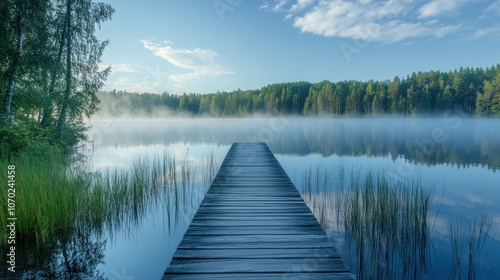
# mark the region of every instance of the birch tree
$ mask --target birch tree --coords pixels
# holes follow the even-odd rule
[[[13,120],[12,113],[12,101],[21,58],[23,51],[23,31],[25,19],[25,0],[19,0],[15,2],[16,4],[16,17],[15,24],[17,32],[17,46],[14,54],[11,61],[10,66],[7,72],[8,82],[7,88],[5,93],[5,97],[2,119],[6,124],[11,125]]]

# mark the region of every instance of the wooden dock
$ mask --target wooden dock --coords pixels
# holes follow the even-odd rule
[[[230,149],[219,171],[187,231],[162,279],[350,279],[354,278],[323,230],[274,156],[265,143],[234,143]]]

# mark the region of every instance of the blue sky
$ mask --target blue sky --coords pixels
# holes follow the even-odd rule
[[[103,24],[98,34],[99,39],[109,39],[110,43],[102,58],[102,67],[111,65],[112,70],[104,89],[144,92],[195,93],[255,89],[273,83],[299,81],[319,82],[326,79],[334,82],[344,80],[384,80],[408,75],[413,72],[434,70],[447,71],[461,67],[487,67],[500,63],[500,0],[237,0],[145,0],[141,1],[101,0],[112,5],[116,10],[112,21]]]

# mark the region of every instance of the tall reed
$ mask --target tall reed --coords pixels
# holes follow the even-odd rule
[[[16,164],[16,256],[23,261],[23,268],[17,269],[19,278],[77,279],[83,275],[88,279],[101,279],[99,273],[95,270],[98,264],[103,262],[103,252],[106,242],[105,237],[113,239],[117,232],[130,234],[153,209],[163,208],[168,231],[182,218],[187,220],[208,188],[207,183],[212,181],[217,169],[217,163],[212,153],[204,162],[203,167],[197,168],[187,157],[176,159],[167,153],[150,156],[145,155],[134,159],[130,167],[123,169],[110,169],[103,172],[88,172],[84,164],[69,164],[66,158],[50,155],[43,157],[20,156],[13,161],[0,156],[0,170],[7,170],[8,165]],[[1,230],[0,235],[0,248],[2,253],[7,246],[8,232]],[[7,228],[7,211],[0,211],[0,227]],[[7,182],[7,172],[0,172],[0,182]],[[7,209],[6,199],[0,199],[0,209]],[[0,260],[5,261],[5,255],[1,255]]]
[[[17,239],[30,238],[40,243],[44,242],[56,232],[72,226],[77,220],[79,208],[78,198],[84,196],[86,183],[84,177],[74,170],[66,169],[65,159],[56,155],[51,155],[33,158],[27,155],[22,155],[15,160],[0,159],[0,169],[6,171],[8,165],[15,165],[16,175],[15,179],[16,191],[16,200],[15,214],[17,219],[16,224]],[[0,201],[0,227],[6,228],[7,202],[3,197]],[[6,244],[6,231],[1,230],[0,244]],[[7,182],[6,172],[0,172],[0,182]]]
[[[325,221],[334,218],[341,231],[345,232],[349,249],[348,255],[354,254],[356,260],[355,269],[359,279],[385,279],[414,278],[428,268],[428,255],[430,250],[429,233],[429,210],[432,200],[432,188],[424,188],[420,181],[395,181],[391,180],[381,172],[375,173],[369,171],[364,173],[359,170],[352,170],[349,176],[345,176],[345,167],[336,169],[338,173],[320,165],[314,172],[311,168],[305,176],[304,181],[303,194],[304,198],[320,222],[326,227]]]
[[[447,219],[448,232],[449,230],[452,255],[451,266],[449,275],[450,279],[465,279],[465,274],[467,275],[467,279],[471,280],[476,279],[479,272],[481,262],[486,255],[488,250],[487,246],[488,240],[493,241],[489,236],[492,224],[492,220],[486,216],[481,217],[476,217],[468,218],[465,222],[461,219],[457,217]]]
[[[433,187],[423,187],[421,180],[394,180],[381,171],[375,172],[352,169],[349,175],[344,161],[330,168],[322,164],[307,170],[304,175],[301,193],[306,202],[325,229],[330,232],[333,225],[337,225],[336,231],[344,232],[347,243],[347,257],[359,279],[421,279],[426,272],[430,272],[431,249],[430,230],[430,211],[432,207],[434,194]],[[447,222],[451,252],[451,265],[449,279],[476,279],[481,272],[481,265],[488,252],[489,245],[492,240],[490,233],[493,219],[485,217],[449,218]]]

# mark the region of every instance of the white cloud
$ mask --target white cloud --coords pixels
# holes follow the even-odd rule
[[[141,40],[145,48],[153,52],[154,55],[162,58],[174,65],[184,69],[193,70],[191,73],[179,74],[170,75],[169,79],[179,82],[194,79],[209,77],[216,77],[233,73],[232,71],[217,63],[216,63],[215,59],[218,55],[217,53],[211,50],[197,48],[193,49],[175,49],[167,44],[162,45],[153,43],[147,40]]]
[[[488,7],[485,11],[486,12],[490,12],[500,16],[500,0],[497,0],[489,6]]]
[[[166,79],[156,79],[145,73],[142,75],[136,75],[128,77],[120,76],[113,76],[109,77],[103,89],[108,91],[115,90],[121,90],[131,92],[140,92],[159,93],[168,92],[172,94],[181,94],[190,91],[182,84],[170,82]]]
[[[267,11],[280,12],[282,11],[284,6],[287,4],[288,0],[275,0],[275,4],[274,5],[270,5],[268,2],[264,2],[261,6],[260,8],[263,10]]]
[[[470,37],[470,39],[475,40],[487,37],[499,36],[500,34],[500,27],[499,25],[495,25],[497,26],[493,26],[484,28],[477,29],[474,34]]]
[[[166,89],[164,84],[161,84],[154,80],[150,80],[146,81],[142,80],[141,77],[117,77],[113,78],[109,78],[105,85],[103,89],[106,90],[125,90],[131,92],[144,92],[159,93],[165,91]]]
[[[301,11],[308,7],[309,6],[314,3],[315,0],[298,0],[296,4],[292,5],[291,9],[290,7],[290,12],[296,12]]]
[[[129,73],[135,73],[139,72],[133,66],[126,64],[110,64],[112,65],[99,64],[98,69],[100,71],[102,71],[108,68],[109,67],[111,67],[111,74],[120,72]]]
[[[133,66],[126,64],[113,64],[115,65],[111,65],[111,68],[112,72],[121,72],[130,73],[134,73],[138,72]]]
[[[416,17],[419,7],[415,0],[391,0],[387,1],[375,0],[333,0],[329,1],[323,0],[314,1],[304,0],[297,0],[287,12],[286,19],[293,18],[293,26],[305,32],[327,37],[337,37],[387,43],[392,43],[410,38],[423,37],[440,37],[458,30],[461,25],[445,25],[436,20],[422,21]]]
[[[170,79],[176,82],[181,83],[189,80],[202,78],[209,77],[216,77],[225,75],[233,73],[222,66],[217,64],[213,65],[209,68],[203,67],[196,69],[194,69],[194,71],[189,73],[179,74],[170,75],[169,78]]]
[[[435,17],[443,14],[455,12],[459,10],[464,4],[471,0],[434,0],[422,6],[419,10],[419,18]]]

